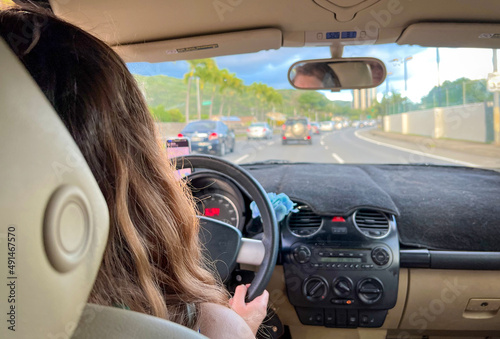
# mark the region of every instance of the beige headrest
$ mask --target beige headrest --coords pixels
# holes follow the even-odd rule
[[[77,146],[51,106],[26,70],[4,41],[0,39],[0,279],[0,338],[69,338],[75,330],[96,276],[106,244],[109,228],[109,217],[106,203],[92,174]]]

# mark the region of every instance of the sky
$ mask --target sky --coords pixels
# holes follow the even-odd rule
[[[402,60],[411,56],[411,60],[407,61],[407,96],[416,103],[434,87],[438,84],[438,75],[436,57],[436,48],[423,48],[419,46],[400,46],[396,44],[348,46],[344,49],[343,57],[377,57],[385,63],[387,70],[391,73],[383,84],[377,88],[379,99],[388,88],[390,92],[395,91],[404,94],[404,68]],[[261,82],[278,89],[290,89],[294,88],[288,83],[287,75],[289,67],[298,60],[331,58],[329,47],[304,47],[302,48],[282,48],[278,50],[262,51],[258,53],[219,57],[215,58],[220,69],[226,68],[243,80],[246,85],[256,82]],[[447,80],[451,81],[464,77],[474,80],[486,78],[493,70],[491,49],[482,49],[462,48],[458,49],[446,48],[440,48],[439,79],[441,83]],[[188,64],[184,61],[157,63],[127,63],[130,70],[133,74],[148,75],[166,75],[178,78],[182,78],[188,69]],[[351,91],[343,91],[336,93],[328,91],[321,91],[331,100],[352,100]]]

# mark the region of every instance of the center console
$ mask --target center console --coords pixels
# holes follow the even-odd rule
[[[395,306],[397,297],[399,274],[399,242],[394,218],[380,211],[360,210],[349,216],[326,217],[312,216],[306,207],[302,206],[297,215],[290,215],[285,222],[282,232],[282,254],[288,298],[294,307],[301,322],[307,325],[334,327],[382,327],[388,310]]]

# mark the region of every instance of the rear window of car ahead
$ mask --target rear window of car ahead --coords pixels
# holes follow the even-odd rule
[[[184,128],[184,132],[207,131],[215,130],[217,125],[216,122],[210,121],[197,121],[199,122],[194,122],[190,123]]]
[[[285,124],[289,126],[300,123],[301,124],[307,124],[307,120],[305,119],[289,119],[291,120],[287,120]]]

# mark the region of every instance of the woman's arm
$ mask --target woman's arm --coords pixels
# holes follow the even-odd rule
[[[224,306],[211,303],[205,303],[200,306],[199,326],[201,334],[202,334],[210,338],[224,339],[255,338],[255,336],[247,323],[236,312],[229,308]]]
[[[237,314],[243,318],[255,335],[256,335],[259,328],[267,313],[267,308],[269,297],[268,291],[266,290],[259,296],[252,301],[248,303],[245,302],[245,297],[250,286],[250,284],[242,285],[237,286],[233,297],[229,301],[230,306]]]

